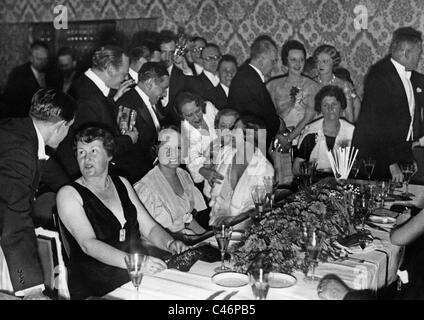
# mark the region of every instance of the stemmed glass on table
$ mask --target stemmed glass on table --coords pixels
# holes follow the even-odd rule
[[[351,173],[352,173],[354,179],[356,179],[358,174],[360,170],[361,164],[362,163],[361,160],[357,159],[356,159],[353,164],[351,169]]]
[[[265,300],[267,296],[269,289],[269,273],[265,273],[262,268],[258,270],[260,271],[254,272],[250,272],[249,275],[249,281],[251,285],[252,291],[256,300]]]
[[[315,268],[318,263],[318,258],[321,248],[320,239],[316,230],[314,226],[304,226],[303,232],[303,236],[304,248],[306,255],[305,257],[306,261],[311,261],[310,265],[311,269],[311,273],[309,276],[309,266],[305,273],[305,281],[312,281],[316,280],[315,273]]]
[[[143,276],[142,270],[145,266],[147,262],[148,257],[145,255],[138,253],[134,253],[128,255],[124,258],[129,276],[135,288],[136,288],[137,300],[139,299],[139,287],[141,283]]]
[[[221,256],[221,266],[215,268],[214,271],[217,272],[223,272],[231,270],[231,268],[225,266],[225,255],[227,251],[228,246],[231,239],[232,231],[233,231],[232,227],[228,226],[224,224],[220,224],[213,227],[214,232],[217,243],[220,250]]]
[[[412,176],[416,173],[417,169],[414,163],[404,163],[406,164],[401,164],[400,168],[404,177],[405,188],[405,192],[401,195],[408,197],[412,196],[414,194],[409,193],[409,182]]]
[[[363,193],[357,200],[357,209],[356,211],[359,215],[360,222],[361,224],[361,228],[358,233],[364,234],[366,235],[371,233],[369,231],[365,229],[365,224],[368,217],[374,210],[376,206],[375,201],[375,195],[372,187],[367,192]]]
[[[363,162],[366,172],[368,176],[368,181],[372,180],[371,179],[372,174],[374,170],[376,162],[375,160],[371,158],[366,158],[368,159],[363,160]]]
[[[384,208],[385,201],[387,197],[390,190],[391,185],[391,181],[389,180],[383,180],[377,182],[376,193],[376,202],[380,203],[380,208]]]
[[[253,221],[257,222],[261,221],[264,209],[264,204],[266,199],[267,193],[265,186],[257,185],[252,187],[251,194],[256,210],[255,215],[251,217]]]
[[[275,191],[277,190],[278,186],[278,181],[276,177],[277,176],[266,176],[262,178],[264,179],[263,180],[266,192],[266,196],[269,200],[270,204],[271,214],[273,211],[273,206],[275,198]]]

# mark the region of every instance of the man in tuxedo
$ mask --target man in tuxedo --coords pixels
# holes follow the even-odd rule
[[[3,205],[0,209],[0,243],[6,259],[13,288],[16,296],[35,297],[43,298],[42,292],[44,288],[43,273],[38,257],[37,242],[34,230],[33,216],[33,207],[34,197],[37,190],[43,164],[47,158],[45,151],[45,146],[56,148],[65,137],[74,120],[75,108],[75,101],[69,96],[56,89],[40,89],[33,97],[28,118],[9,118],[0,120],[0,201]]]
[[[157,114],[156,105],[160,99],[165,96],[169,85],[169,75],[163,64],[156,62],[146,62],[141,68],[139,72],[139,81],[136,87],[127,92],[118,100],[117,105],[136,110],[137,114],[135,126],[140,134],[138,141],[125,153],[115,160],[119,165],[118,169],[124,177],[125,177],[133,184],[139,180],[149,171],[153,168],[153,164],[156,156],[153,149],[157,141],[160,124]]]
[[[218,46],[212,43],[208,43],[204,48],[201,54],[204,68],[201,74],[187,79],[186,89],[198,94],[205,100],[212,102],[216,108],[221,109],[226,105],[226,95],[223,88],[220,85],[220,79],[218,73],[218,66],[221,56],[220,50]]]
[[[75,85],[75,97],[77,101],[77,110],[75,118],[75,123],[72,129],[72,133],[80,126],[89,122],[94,122],[101,123],[109,128],[114,134],[117,148],[116,152],[116,156],[123,154],[138,140],[138,134],[137,129],[121,133],[117,120],[117,109],[115,102],[121,95],[131,89],[128,87],[135,81],[126,79],[129,68],[129,59],[124,50],[115,46],[107,45],[97,49],[94,53],[92,59],[92,67],[89,69],[80,77]],[[81,174],[73,150],[73,134],[66,138],[57,150],[57,155],[71,179],[75,179]],[[118,91],[113,97],[110,96],[113,89]],[[113,173],[113,166],[110,171]]]
[[[265,85],[266,80],[270,75],[277,62],[277,47],[274,41],[270,37],[264,36],[259,36],[253,43],[251,47],[250,57],[249,61],[242,65],[233,79],[229,91],[228,104],[243,114],[248,114],[253,115],[259,118],[266,124],[267,136],[267,149],[270,144],[272,139],[277,133],[280,127],[280,120],[276,112],[275,107],[268,91]]]
[[[167,124],[180,125],[180,119],[175,107],[175,100],[178,93],[186,88],[187,78],[193,76],[193,72],[188,65],[184,56],[177,55],[175,54],[176,48],[176,39],[170,36],[166,35],[162,37],[160,42],[161,58],[167,69],[170,78],[169,81],[169,89],[166,96],[161,100],[157,107],[160,118],[161,124]]]
[[[206,96],[214,97],[216,104],[215,106],[219,109],[221,109],[227,106],[227,101],[229,93],[229,90],[232,80],[237,72],[238,65],[235,57],[231,55],[227,54],[228,55],[223,55],[221,59],[218,64],[218,75],[220,81],[218,85],[206,93]]]
[[[70,47],[63,47],[58,50],[57,57],[57,69],[55,73],[50,75],[47,83],[51,86],[59,89],[66,93],[72,94],[70,90],[74,81],[78,78],[77,67],[77,61],[75,55],[73,51]]]
[[[4,101],[7,107],[6,117],[27,117],[31,103],[31,100],[35,92],[41,88],[46,88],[46,69],[48,65],[48,59],[49,57],[47,45],[43,42],[39,41],[35,41],[31,44],[30,51],[29,62],[14,68],[9,75],[7,83],[4,92]]]
[[[201,56],[202,52],[205,47],[207,43],[207,42],[204,38],[198,36],[194,37],[193,37],[191,41],[192,43],[189,50],[187,54],[187,58],[189,65],[192,70],[194,75],[200,75],[203,71],[203,60]]]
[[[140,45],[140,46],[133,48],[129,51],[130,64],[129,69],[129,73],[130,77],[134,80],[135,84],[135,86],[138,82],[138,73],[140,69],[146,62],[150,61],[151,54],[150,50],[147,46],[143,45]]]
[[[398,28],[394,33],[390,49],[390,55],[381,60],[371,67],[364,82],[364,94],[361,109],[353,139],[353,143],[359,150],[359,158],[373,158],[376,162],[373,178],[377,179],[389,177],[396,181],[403,181],[403,176],[400,167],[401,163],[412,162],[413,158],[411,146],[412,142],[420,137],[419,128],[420,124],[418,120],[424,101],[423,93],[424,87],[423,76],[414,71],[417,67],[422,51],[422,42],[421,33],[410,27]]]

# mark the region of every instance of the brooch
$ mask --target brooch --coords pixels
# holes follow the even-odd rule
[[[422,93],[422,89],[419,87],[418,86],[416,90],[417,92],[418,93]]]

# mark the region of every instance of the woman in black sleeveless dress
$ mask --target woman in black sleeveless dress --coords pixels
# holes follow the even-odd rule
[[[91,296],[101,296],[130,281],[125,265],[124,258],[127,253],[140,251],[141,236],[145,238],[158,248],[175,253],[188,249],[182,242],[176,241],[159,225],[150,216],[140,202],[131,185],[125,178],[108,176],[108,166],[112,158],[114,147],[113,136],[104,128],[92,126],[85,126],[76,134],[75,141],[77,158],[82,176],[74,182],[61,188],[57,196],[57,205],[59,216],[65,227],[64,234],[69,243],[69,288],[72,299],[82,299]],[[166,264],[162,260],[149,256],[144,272],[148,274],[159,272],[166,268]]]

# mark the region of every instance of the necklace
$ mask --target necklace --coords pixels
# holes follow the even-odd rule
[[[82,177],[82,180],[83,184],[94,191],[102,192],[108,189],[111,183],[110,178],[110,176],[107,176],[105,184],[105,186],[102,190],[90,184],[86,181],[84,177]]]
[[[336,79],[335,75],[333,73],[332,75],[332,79],[327,83],[323,83],[322,79],[320,78],[322,77],[318,77],[318,79],[319,83],[325,85],[329,85],[333,83]]]

